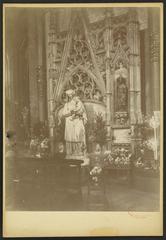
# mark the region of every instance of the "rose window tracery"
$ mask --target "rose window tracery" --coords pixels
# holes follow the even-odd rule
[[[62,95],[62,100],[65,100],[66,96],[65,95],[65,90],[71,88],[75,90],[77,95],[82,99],[85,100],[94,100],[102,102],[103,101],[103,97],[100,90],[97,85],[96,83],[87,73],[80,70],[75,73],[74,73],[66,86]]]

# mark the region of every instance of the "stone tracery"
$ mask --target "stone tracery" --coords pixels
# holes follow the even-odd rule
[[[70,88],[75,89],[76,92],[79,97],[84,100],[93,100],[102,101],[103,99],[101,92],[96,83],[87,73],[82,71],[83,70],[78,70],[78,71],[74,73],[71,77],[69,81],[65,87],[65,88],[66,89]],[[62,99],[66,98],[65,97],[65,91],[64,89],[64,93],[62,95]]]
[[[101,52],[99,51],[104,51],[105,47],[104,42],[104,32],[105,28],[104,23],[105,22],[101,21],[94,24],[95,23],[93,23],[90,28],[90,36],[92,44],[92,46],[96,53]]]
[[[69,65],[73,65],[76,66],[80,64],[85,64],[91,57],[90,58],[90,53],[85,39],[84,35],[83,35],[81,30],[77,30],[77,31],[74,35],[72,39],[72,46],[70,50]]]

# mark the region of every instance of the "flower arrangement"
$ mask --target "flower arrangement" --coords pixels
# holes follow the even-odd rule
[[[102,170],[103,169],[99,166],[94,166],[90,172],[90,176],[92,177],[92,181],[96,184],[94,185],[98,185],[99,181],[99,178],[101,174]]]
[[[40,144],[41,154],[43,156],[48,156],[49,152],[49,140],[47,137],[43,139]]]
[[[141,124],[135,124],[133,133],[134,138],[137,138],[140,134],[142,141],[139,145],[138,142],[135,146],[135,154],[133,163],[135,167],[135,168],[145,170],[153,170],[158,171],[160,163],[159,162],[159,152],[160,154],[159,147],[160,142],[159,139],[159,127],[160,123],[159,118],[159,112],[154,112],[154,115],[146,115],[142,116],[142,120]]]
[[[34,157],[35,157],[39,158],[48,156],[49,152],[49,139],[46,137],[42,137],[41,139],[36,137],[35,135],[30,141],[30,154]]]
[[[125,168],[129,167],[129,166],[131,162],[131,158],[132,154],[131,154],[130,150],[123,148],[119,148],[119,147],[115,149],[111,152],[112,151],[108,152],[109,151],[105,152],[104,161],[105,166],[110,166],[116,168]]]
[[[155,142],[153,138],[147,140],[145,140],[137,146],[136,157],[135,156],[134,166],[137,168],[147,170],[151,170],[158,171],[159,169],[159,161],[156,161],[154,158]]]
[[[145,150],[146,149],[152,151],[156,150],[155,149],[155,142],[153,138],[143,141],[140,145],[140,148]]]

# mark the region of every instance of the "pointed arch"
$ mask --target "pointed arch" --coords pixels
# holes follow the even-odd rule
[[[91,64],[92,68],[93,67],[95,74],[91,71],[84,68],[84,72],[87,72],[88,75],[92,77],[91,78],[95,80],[96,83],[99,87],[102,93],[105,91],[105,86],[104,81],[99,70],[96,60],[95,55],[91,46],[90,38],[89,37],[87,27],[81,12],[77,12],[71,21],[70,27],[66,41],[63,53],[61,67],[58,82],[57,80],[57,84],[54,90],[54,100],[58,101],[59,98],[60,100],[61,90],[64,85],[65,77],[66,79],[66,71],[67,69],[70,64],[69,62],[72,57],[72,54],[70,54],[71,46],[72,48],[72,43],[75,31],[75,30],[79,28],[75,26],[75,21],[76,19],[78,23],[78,17],[83,28],[81,30],[84,36],[84,41],[82,42],[86,43],[87,47],[87,49],[89,52],[89,56]],[[73,67],[71,64],[70,68]],[[68,76],[70,73],[67,74]],[[84,67],[82,66],[81,66],[82,68]]]

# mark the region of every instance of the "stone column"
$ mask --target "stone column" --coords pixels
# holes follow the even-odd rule
[[[160,108],[160,10],[157,8],[153,8],[149,9],[149,16],[150,44],[150,68],[151,72],[150,77],[151,75],[152,96],[151,94],[152,102],[152,111],[158,111]]]
[[[129,97],[130,101],[129,105],[130,111],[130,122],[131,124],[135,124],[136,120],[135,115],[135,98],[134,81],[134,69],[135,71],[133,51],[134,50],[133,45],[133,32],[134,24],[131,22],[129,22],[128,36],[128,40],[130,48],[129,65],[130,69],[129,70],[130,86],[129,92],[130,98]]]
[[[145,51],[144,55],[145,57],[144,61],[145,65],[143,66],[145,69],[145,104],[144,102],[145,106],[145,111],[146,115],[149,114],[151,114],[152,108],[152,103],[151,88],[151,84],[150,67],[150,46],[149,48],[150,44],[149,33],[149,29],[146,29],[145,32],[144,49],[141,49],[141,51]]]
[[[39,112],[39,120],[42,122],[44,122],[45,118],[45,114],[44,93],[44,78],[43,72],[44,68],[43,63],[43,42],[44,38],[43,29],[43,21],[41,12],[40,11],[37,15],[37,78],[38,90]]]
[[[5,107],[6,105],[5,114],[5,125],[6,131],[11,130],[15,130],[16,124],[16,116],[15,105],[14,92],[13,75],[13,65],[11,60],[13,60],[13,57],[11,53],[9,56],[8,51],[6,51],[5,58],[5,70],[4,74],[5,96]]]
[[[108,148],[110,148],[111,140],[111,124],[112,120],[111,111],[112,90],[111,85],[111,76],[110,59],[110,48],[111,42],[110,42],[112,38],[111,19],[111,14],[110,12],[106,12],[106,25],[105,36],[105,40],[106,58],[106,116],[107,132]]]
[[[39,104],[38,97],[38,87],[36,75],[37,57],[37,48],[36,35],[37,31],[36,22],[36,16],[34,12],[33,11],[31,15],[29,12],[28,19],[28,48],[29,76],[29,83],[30,101],[30,124],[31,129],[33,128],[34,124],[38,122],[39,120],[39,107],[38,102]]]
[[[141,122],[142,118],[141,107],[141,88],[140,69],[140,44],[139,29],[139,25],[136,10],[132,9],[131,8],[129,16],[128,33],[128,44],[130,48],[129,64],[130,66],[129,74],[130,82],[130,91],[129,89],[130,97],[130,122],[131,124],[135,124],[137,122]]]
[[[142,117],[141,100],[141,67],[140,50],[140,37],[139,26],[139,22],[137,21],[135,25],[135,41],[136,55],[136,76],[135,83],[136,99],[136,110],[137,122],[140,123],[142,122]]]
[[[54,62],[56,48],[54,45],[55,35],[54,20],[52,23],[51,15],[50,11],[49,11],[45,13],[45,26],[46,46],[46,65],[47,71],[46,75],[47,81],[47,102],[48,116],[49,132],[51,144],[51,154],[54,154],[54,147],[55,149],[54,142],[54,126],[55,128],[54,121],[54,94],[53,83],[54,79],[53,78]]]

